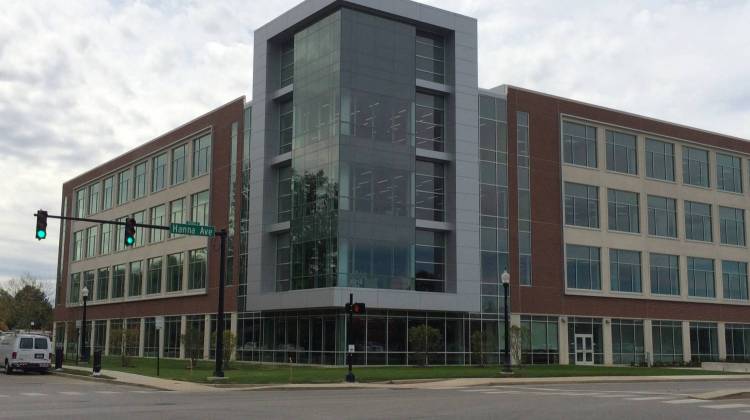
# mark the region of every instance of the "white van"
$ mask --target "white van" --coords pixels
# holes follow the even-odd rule
[[[52,350],[49,338],[47,336],[30,333],[13,332],[0,335],[0,362],[1,362],[6,374],[11,374],[15,370],[48,372],[51,366]]]

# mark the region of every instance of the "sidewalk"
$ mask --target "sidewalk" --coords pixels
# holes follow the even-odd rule
[[[147,376],[134,374],[112,370],[101,369],[101,375],[109,377],[113,379],[106,379],[108,381],[125,385],[132,385],[161,390],[188,392],[215,392],[223,390],[214,386],[182,381],[178,381]],[[64,369],[92,373],[91,367],[83,367],[71,365],[63,365]],[[84,376],[72,375],[78,378],[85,378]]]
[[[500,385],[559,384],[657,382],[704,381],[725,381],[750,380],[750,375],[682,375],[660,376],[594,376],[572,377],[524,378],[465,378],[441,380],[412,380],[387,382],[351,383],[340,382],[336,383],[302,384],[257,384],[235,384],[217,385],[203,384],[165,379],[110,370],[102,370],[100,374],[110,377],[112,382],[123,384],[140,386],[162,390],[188,392],[258,391],[269,390],[315,390],[340,389],[446,389]],[[65,365],[65,369],[87,372],[91,372],[90,368]]]

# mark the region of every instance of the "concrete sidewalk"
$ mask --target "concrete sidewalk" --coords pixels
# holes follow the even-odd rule
[[[350,383],[288,384],[255,385],[251,384],[225,384],[219,385],[203,384],[165,379],[110,370],[102,370],[101,374],[111,378],[111,382],[145,387],[162,390],[189,392],[259,391],[266,390],[314,390],[337,389],[446,389],[500,385],[561,384],[594,383],[670,382],[691,381],[717,381],[750,380],[750,375],[681,375],[659,376],[599,376],[577,377],[521,378],[464,378],[440,380],[430,379],[364,383]],[[90,368],[66,365],[65,369],[87,372],[91,372]]]
[[[223,389],[213,386],[189,382],[172,380],[111,370],[102,369],[101,374],[112,379],[102,379],[110,382],[138,386],[161,390],[188,392],[214,392],[221,391]],[[84,367],[68,365],[63,365],[64,369],[90,373],[92,372],[91,367]],[[80,378],[86,378],[85,376],[71,375]],[[92,377],[93,380],[99,380]]]

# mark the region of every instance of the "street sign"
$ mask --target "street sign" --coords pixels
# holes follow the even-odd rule
[[[215,236],[215,227],[211,226],[205,226],[194,224],[187,224],[171,223],[170,226],[170,233],[175,234],[185,235],[200,236]]]
[[[155,317],[155,329],[158,330],[162,330],[164,326],[164,317],[162,316],[159,316]]]
[[[348,352],[351,353],[355,352],[355,345],[351,344],[349,344],[348,347]]]

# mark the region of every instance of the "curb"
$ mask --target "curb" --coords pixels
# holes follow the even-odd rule
[[[154,386],[135,383],[128,382],[119,380],[115,378],[96,377],[88,375],[80,375],[63,372],[50,371],[50,374],[71,378],[92,382],[102,382],[111,384],[132,386],[155,390],[164,391],[171,391],[170,389]]]

